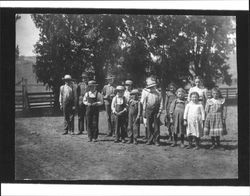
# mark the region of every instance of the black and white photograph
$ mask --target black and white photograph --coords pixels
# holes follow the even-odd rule
[[[232,15],[163,14],[159,13],[148,14],[83,13],[41,13],[15,13],[16,42],[15,49],[15,180],[137,180],[234,179],[238,179],[238,93],[236,16]]]

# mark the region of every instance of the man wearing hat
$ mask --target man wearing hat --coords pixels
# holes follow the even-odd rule
[[[84,130],[84,122],[86,126],[85,112],[86,114],[86,107],[83,103],[83,98],[85,94],[88,90],[88,86],[87,84],[88,80],[88,76],[86,72],[83,72],[81,77],[82,79],[82,80],[78,85],[77,89],[78,101],[78,133],[77,132],[78,136],[80,133],[81,135]]]
[[[133,82],[130,80],[126,80],[125,83],[125,90],[124,95],[126,98],[128,102],[130,98],[130,93],[132,89]]]
[[[74,133],[74,117],[75,103],[76,97],[75,91],[73,88],[72,79],[70,75],[65,75],[63,79],[65,83],[65,84],[60,87],[60,91],[59,98],[60,108],[63,112],[64,118],[64,128],[65,132],[63,133],[64,135],[70,133],[73,135]]]
[[[124,95],[124,87],[122,86],[117,86],[116,91],[117,91],[117,95],[113,98],[111,108],[114,115],[115,121],[115,143],[119,142],[120,137],[122,141],[124,143],[125,143],[126,131],[125,133],[126,129],[127,107],[127,101]]]
[[[115,95],[115,87],[113,85],[114,80],[114,76],[113,75],[109,75],[106,79],[108,83],[108,84],[103,87],[102,93],[104,101],[106,113],[108,124],[108,136],[112,136],[113,133],[114,135],[114,126],[112,122],[111,108],[111,104],[112,100]]]
[[[89,142],[92,142],[92,139],[95,143],[97,141],[98,135],[99,129],[98,131],[99,111],[99,107],[103,104],[103,100],[102,96],[96,89],[97,84],[96,81],[92,80],[91,79],[88,83],[88,90],[85,94],[83,100],[83,102],[86,106],[86,114],[87,126],[87,130],[88,134]]]
[[[149,93],[150,91],[147,87],[149,83],[150,81],[154,79],[155,78],[148,77],[146,80],[146,87],[144,88],[143,89],[141,94],[141,98],[140,101],[142,105],[142,107],[144,107],[144,103],[145,99]],[[145,129],[145,135],[144,140],[146,140],[146,142],[149,138],[149,131],[147,127],[147,120],[145,116],[143,116],[143,122]]]
[[[163,100],[161,94],[157,91],[156,87],[157,85],[155,81],[151,79],[152,80],[148,80],[148,84],[147,87],[150,91],[149,92],[145,98],[143,105],[143,116],[146,117],[147,121],[147,126],[149,134],[148,139],[146,144],[150,145],[151,144],[153,143],[157,145],[158,146],[160,145],[159,141],[160,131],[160,118],[163,107]]]

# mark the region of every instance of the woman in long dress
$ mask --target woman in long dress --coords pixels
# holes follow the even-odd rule
[[[199,103],[201,103],[205,109],[205,105],[207,100],[207,89],[203,88],[202,85],[201,79],[198,75],[195,79],[195,86],[190,88],[189,90],[188,97],[188,102],[190,102],[190,97],[192,96],[190,96],[192,92],[197,92],[199,96]]]

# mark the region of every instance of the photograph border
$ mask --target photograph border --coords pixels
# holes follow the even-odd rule
[[[196,185],[217,186],[225,185],[234,186],[249,186],[249,83],[248,79],[249,73],[249,50],[248,46],[249,42],[249,35],[248,31],[249,23],[249,15],[247,11],[190,10],[168,10],[122,9],[89,9],[81,8],[77,9],[53,8],[1,8],[1,90],[2,94],[1,99],[2,111],[1,109],[2,121],[1,137],[2,139],[1,166],[2,172],[1,183],[20,183],[65,184],[81,184],[124,185],[179,185],[198,186]],[[177,180],[173,179],[159,180],[73,180],[69,181],[59,180],[15,180],[15,102],[14,98],[15,80],[15,14],[35,13],[74,14],[107,14],[164,15],[197,15],[236,16],[237,61],[238,83],[238,158],[238,179],[199,179]]]

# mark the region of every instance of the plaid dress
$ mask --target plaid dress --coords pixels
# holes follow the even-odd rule
[[[216,99],[212,98],[212,99],[207,100],[205,111],[207,115],[204,128],[205,135],[214,136],[218,136],[225,135],[223,123],[223,119],[225,119],[224,115],[225,115],[224,111],[224,107],[225,99]]]

